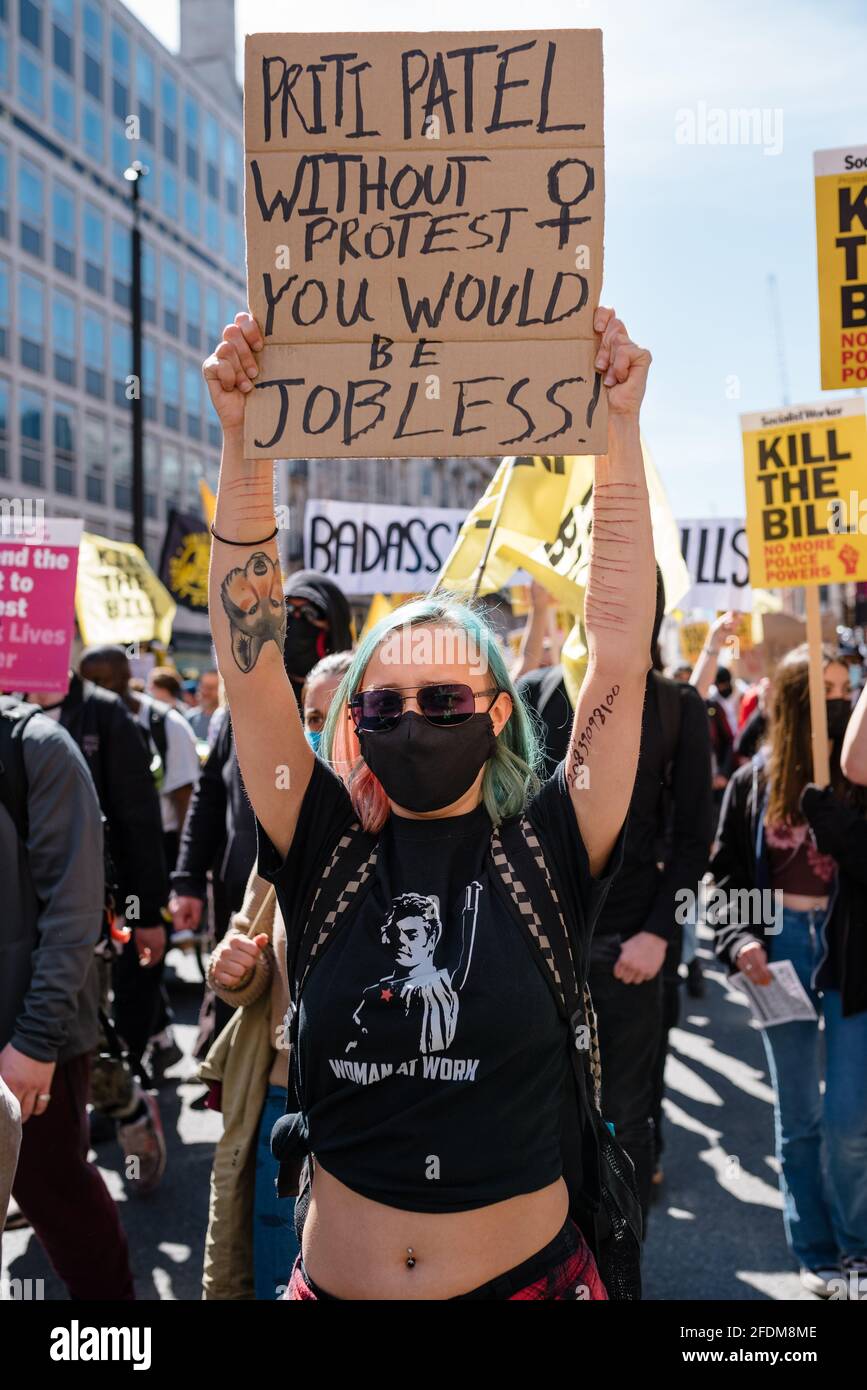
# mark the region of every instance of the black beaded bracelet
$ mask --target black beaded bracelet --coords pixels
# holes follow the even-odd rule
[[[275,538],[278,533],[279,528],[275,526],[274,530],[269,535],[262,539],[258,540],[230,540],[219,535],[215,530],[212,523],[209,528],[214,538],[223,543],[235,546],[252,546],[261,545],[269,542]]]

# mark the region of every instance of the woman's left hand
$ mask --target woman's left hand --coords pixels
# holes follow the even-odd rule
[[[648,373],[652,359],[649,351],[638,346],[631,339],[623,323],[616,315],[614,310],[599,306],[594,317],[594,330],[602,336],[595,363],[596,369],[603,374],[603,381],[608,390],[609,414],[638,417],[646,387]]]

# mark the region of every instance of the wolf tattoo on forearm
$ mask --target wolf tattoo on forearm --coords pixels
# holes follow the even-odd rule
[[[256,551],[243,568],[235,567],[227,573],[221,584],[221,598],[230,626],[232,655],[241,672],[248,673],[255,666],[262,648],[266,642],[273,640],[283,652],[286,628],[286,612],[279,564],[262,551]]]

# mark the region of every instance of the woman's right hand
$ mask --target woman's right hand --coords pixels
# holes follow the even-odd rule
[[[735,635],[739,630],[741,619],[741,613],[734,611],[728,611],[716,619],[710,626],[705,644],[708,650],[714,654],[718,654],[728,638]]]
[[[751,942],[742,947],[737,954],[735,962],[737,970],[753,983],[762,986],[772,983],[773,977],[768,968],[768,960],[766,950],[757,942]]]
[[[231,937],[218,948],[219,953],[213,971],[213,980],[224,989],[237,989],[243,985],[254,969],[263,949],[268,943],[268,934],[261,933],[252,939],[241,935]]]
[[[203,363],[202,371],[212,401],[224,432],[243,427],[246,396],[254,389],[254,380],[258,375],[258,368],[253,354],[264,348],[264,341],[258,325],[252,315],[246,312],[237,314],[233,323],[224,328],[222,339],[214,351]]]

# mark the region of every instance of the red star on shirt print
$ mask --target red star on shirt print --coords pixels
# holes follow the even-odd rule
[[[382,1001],[389,1002],[393,996],[393,992],[388,988],[383,988],[380,995]]]

